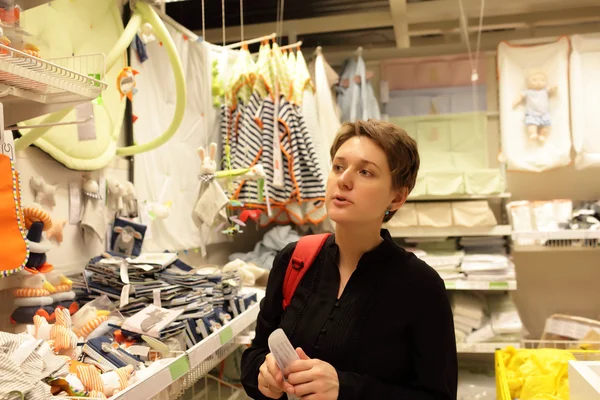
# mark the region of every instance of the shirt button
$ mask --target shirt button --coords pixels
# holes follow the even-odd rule
[[[315,347],[315,350],[319,350],[320,348],[319,344],[318,346],[317,344]]]
[[[339,307],[340,303],[339,304],[339,300],[335,302],[335,307]]]
[[[326,329],[322,329],[321,332],[321,334],[326,334]]]

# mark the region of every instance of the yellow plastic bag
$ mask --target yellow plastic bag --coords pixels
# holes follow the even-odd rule
[[[522,400],[555,400],[560,399],[569,400],[568,379],[568,361],[576,359],[570,351],[554,349],[516,349],[509,347],[502,353],[502,360],[506,367],[506,376],[509,389],[512,398],[518,398]]]

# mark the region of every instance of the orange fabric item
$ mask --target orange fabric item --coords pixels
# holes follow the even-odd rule
[[[52,220],[50,216],[46,211],[33,207],[27,207],[23,209],[25,225],[26,229],[30,229],[33,222],[41,222],[45,225],[43,229],[45,231],[49,230],[52,226]]]
[[[20,190],[18,183],[17,174],[11,159],[7,155],[0,154],[0,236],[2,239],[0,242],[0,258],[3,260],[0,264],[0,275],[4,277],[23,269],[29,257],[29,248],[26,239],[20,206]]]

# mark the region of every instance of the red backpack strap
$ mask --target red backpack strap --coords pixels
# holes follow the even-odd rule
[[[301,280],[312,264],[322,248],[330,233],[310,235],[301,237],[296,246],[291,257],[286,273],[283,285],[283,308],[284,312],[290,302]]]

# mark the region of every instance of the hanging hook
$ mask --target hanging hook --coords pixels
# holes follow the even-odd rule
[[[202,0],[201,4],[202,10],[202,40],[205,41],[206,41],[205,19],[205,0]]]
[[[241,40],[243,43],[244,39],[244,5],[243,0],[240,0],[240,25],[241,31],[240,29],[241,36]]]
[[[225,12],[225,0],[222,0],[222,45],[225,46],[226,44],[226,31]]]

